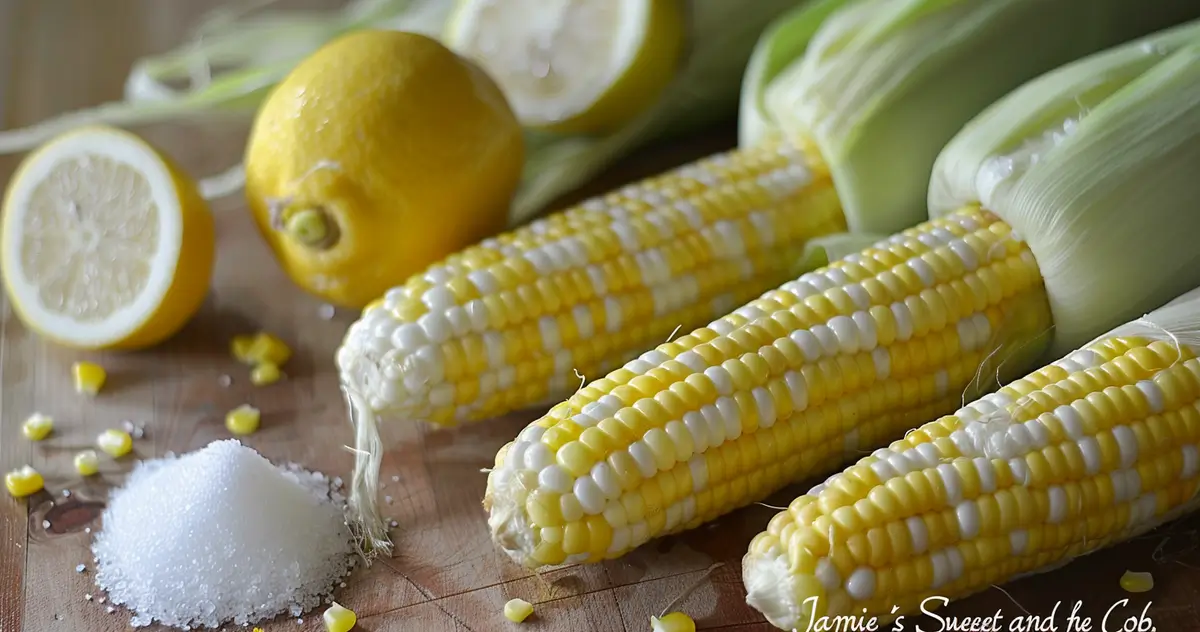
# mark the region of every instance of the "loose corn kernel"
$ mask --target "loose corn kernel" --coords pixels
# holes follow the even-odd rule
[[[5,485],[9,493],[15,497],[24,497],[35,493],[43,489],[44,485],[44,480],[41,474],[29,465],[26,465],[18,469],[8,472],[5,477]]]
[[[244,404],[228,412],[225,419],[226,428],[232,433],[236,435],[246,435],[254,433],[259,428],[260,418],[260,411],[252,406]]]
[[[651,616],[650,621],[653,632],[695,632],[696,628],[694,620],[684,613],[678,612],[672,612],[660,618]]]
[[[99,463],[98,456],[95,451],[90,449],[78,452],[74,457],[73,461],[76,471],[83,476],[90,476],[97,473]]]
[[[265,386],[276,382],[281,378],[281,373],[277,364],[268,361],[256,364],[252,370],[251,375],[251,382],[257,386]]]
[[[97,437],[97,446],[102,450],[115,458],[121,457],[129,453],[132,448],[132,438],[129,433],[118,429],[107,429]]]
[[[349,632],[355,625],[357,620],[356,613],[342,606],[334,601],[331,606],[323,613],[323,619],[325,627],[328,632]]]
[[[509,620],[515,623],[521,623],[532,614],[534,609],[532,604],[524,600],[518,598],[514,598],[507,602],[504,607],[504,616]]]
[[[255,336],[242,334],[244,335],[237,335],[232,338],[230,346],[231,354],[240,362],[248,364],[252,363],[250,353],[255,341]]]
[[[73,366],[73,373],[75,388],[78,393],[89,395],[96,395],[105,383],[106,377],[106,372],[102,367],[94,363],[82,361],[76,362]]]
[[[308,245],[315,245],[324,241],[329,234],[329,229],[325,215],[320,210],[308,208],[291,214],[285,221],[285,231],[301,243]]]
[[[40,441],[44,439],[49,435],[53,428],[53,422],[52,418],[41,413],[33,413],[24,422],[22,426],[22,431],[26,438],[32,441]]]
[[[1147,592],[1153,588],[1154,583],[1152,574],[1148,572],[1142,572],[1126,571],[1120,579],[1120,585],[1123,590],[1133,593],[1142,593]]]
[[[251,363],[258,364],[269,362],[281,367],[290,358],[291,350],[280,338],[265,332],[259,332],[254,337],[246,356]]]

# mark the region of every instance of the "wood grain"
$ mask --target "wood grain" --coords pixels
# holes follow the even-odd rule
[[[318,317],[319,302],[293,287],[272,260],[240,204],[235,200],[217,204],[219,253],[212,292],[199,316],[179,336],[151,351],[127,354],[78,354],[45,344],[25,329],[0,297],[0,467],[7,470],[29,462],[47,475],[48,490],[99,497],[129,469],[132,459],[106,464],[101,482],[85,484],[72,474],[70,455],[104,429],[129,419],[147,423],[147,437],[136,444],[137,459],[196,449],[225,435],[223,412],[247,401],[264,411],[264,428],[246,441],[270,459],[295,461],[336,476],[347,474],[352,460],[341,446],[352,441],[336,386],[332,355],[353,314],[339,313],[329,322]],[[536,603],[537,613],[521,629],[623,631],[649,630],[648,620],[717,563],[721,563],[681,605],[705,630],[762,631],[773,629],[745,604],[739,560],[751,538],[774,512],[756,504],[692,532],[650,543],[621,560],[532,574],[512,564],[491,546],[480,501],[485,479],[479,470],[492,464],[495,451],[539,411],[528,411],[471,427],[447,431],[402,425],[389,426],[383,476],[386,514],[398,521],[395,556],[353,576],[336,598],[359,613],[361,630],[483,631],[513,629],[499,614],[506,599],[519,596]],[[0,118],[6,127],[28,124],[65,111],[119,97],[125,74],[135,56],[172,47],[216,0],[0,0]],[[942,616],[1048,615],[1060,600],[1054,629],[1065,630],[1072,603],[1081,600],[1097,631],[1106,609],[1126,596],[1132,600],[1122,614],[1137,614],[1146,604],[1159,632],[1200,630],[1196,520],[1177,524],[1049,574],[1026,579],[951,605]],[[0,632],[127,630],[129,614],[83,598],[96,590],[89,573],[76,573],[76,564],[91,562],[84,522],[65,534],[32,537],[29,524],[52,498],[46,493],[27,502],[0,498]],[[203,127],[161,125],[138,129],[197,175],[213,174],[239,158],[245,124],[224,122]],[[639,153],[565,200],[574,200],[733,144],[728,126],[690,140]],[[297,355],[286,367],[288,379],[264,389],[250,387],[245,369],[228,358],[229,337],[259,328],[275,331],[293,344]],[[84,399],[70,389],[69,364],[78,359],[96,359],[111,371],[110,383],[100,398]],[[59,428],[52,440],[34,446],[20,437],[19,422],[35,409],[55,416]],[[1117,582],[1126,569],[1154,571],[1156,588],[1147,595],[1124,595]],[[319,613],[310,613],[302,625],[289,618],[273,622],[267,630],[320,630]],[[769,504],[785,504],[811,481],[777,494]],[[0,158],[0,179],[8,180],[15,158]],[[921,630],[942,630],[939,621],[925,618]],[[1168,561],[1156,562],[1155,549],[1166,544]],[[319,2],[280,2],[284,6],[330,6]],[[228,389],[219,385],[222,374],[233,377]]]

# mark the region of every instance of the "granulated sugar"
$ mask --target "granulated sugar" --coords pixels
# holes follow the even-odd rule
[[[236,440],[222,440],[184,456],[140,462],[122,488],[114,492],[93,545],[97,585],[106,590],[112,603],[124,605],[134,612],[132,626],[145,626],[155,622],[185,629],[254,623],[286,612],[295,617],[319,605],[351,568],[354,548],[341,511],[341,497],[323,475],[310,473],[292,464],[278,467]]]

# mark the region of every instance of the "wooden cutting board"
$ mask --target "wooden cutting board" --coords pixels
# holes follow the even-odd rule
[[[128,631],[129,613],[83,598],[98,593],[89,571],[76,572],[77,564],[91,565],[88,529],[110,485],[119,484],[133,459],[105,466],[102,482],[81,483],[69,463],[72,453],[124,419],[146,424],[146,437],[136,442],[137,459],[193,450],[227,435],[222,422],[225,411],[246,402],[263,410],[263,429],[245,441],[274,461],[294,461],[335,476],[349,473],[351,433],[336,385],[332,356],[353,314],[321,318],[321,303],[293,287],[270,257],[238,199],[217,203],[219,253],[213,290],[201,314],[178,337],[152,351],[130,354],[78,354],[44,343],[25,329],[0,297],[0,465],[5,471],[29,462],[46,475],[48,492],[27,502],[0,496],[0,631]],[[649,630],[648,620],[699,580],[698,588],[679,604],[704,630],[765,631],[774,629],[745,604],[739,561],[748,543],[775,511],[753,505],[698,530],[649,544],[618,561],[533,574],[516,566],[491,546],[480,501],[485,479],[480,469],[492,465],[496,450],[539,412],[529,411],[463,429],[436,430],[410,425],[390,426],[383,474],[386,515],[397,520],[396,555],[352,576],[336,599],[358,612],[361,630],[483,631],[518,629],[500,616],[503,603],[514,596],[536,603],[536,614],[519,629],[623,631]],[[0,117],[6,129],[119,96],[128,66],[136,56],[171,48],[216,0],[0,0]],[[1200,631],[1200,576],[1196,521],[1185,521],[1053,572],[985,592],[940,611],[941,617],[1003,617],[1000,629],[1066,630],[1073,605],[1093,620],[1091,630],[1115,630],[1145,609],[1157,631]],[[155,126],[139,129],[197,175],[210,175],[238,160],[245,132],[244,122],[216,122],[203,126]],[[639,154],[569,198],[574,200],[734,144],[732,129],[728,127]],[[261,328],[280,334],[296,349],[284,381],[263,389],[250,386],[245,368],[228,357],[229,337]],[[71,362],[87,358],[102,363],[111,377],[102,395],[92,401],[73,394],[69,374]],[[54,438],[37,446],[21,438],[20,422],[35,409],[55,416],[57,428]],[[1117,584],[1125,569],[1153,571],[1157,585],[1151,593],[1128,596]],[[322,630],[318,611],[302,623],[286,617],[263,627],[269,630]],[[948,630],[949,622],[929,617],[905,622],[904,630]],[[1009,627],[1026,612],[1052,618],[1053,627]],[[782,505],[808,486],[799,484],[767,502]],[[0,157],[0,178],[6,183],[16,159]],[[282,6],[329,6],[313,2],[278,2]],[[53,519],[48,533],[40,525],[48,508]]]

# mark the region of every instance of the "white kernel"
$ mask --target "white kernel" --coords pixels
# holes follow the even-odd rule
[[[995,472],[989,459],[982,457],[977,457],[972,460],[975,467],[980,481],[980,492],[986,494],[993,493],[996,489],[996,481]]]
[[[710,379],[719,395],[727,395],[733,392],[733,387],[732,380],[728,372],[722,366],[710,366],[703,371],[704,375]]]
[[[452,384],[441,384],[431,389],[429,396],[429,400],[432,405],[438,407],[443,407],[450,406],[454,401],[455,386]]]
[[[605,310],[606,328],[608,332],[612,333],[620,330],[622,323],[622,317],[620,303],[614,298],[610,296],[605,298],[604,302]]]
[[[960,551],[957,547],[951,546],[946,549],[946,556],[949,566],[950,581],[954,581],[959,579],[963,573],[965,568],[965,564]]]
[[[525,453],[525,463],[526,469],[539,472],[543,469],[548,467],[554,462],[554,458],[547,445],[539,441],[535,443],[532,443]]]
[[[956,324],[956,329],[958,336],[960,346],[963,352],[968,352],[973,351],[978,347],[979,343],[976,337],[973,319],[968,317],[959,320]]]
[[[693,443],[695,452],[702,453],[708,448],[708,441],[709,437],[706,423],[702,415],[696,411],[689,411],[683,415],[683,423],[690,435]]]
[[[823,355],[827,357],[831,357],[837,355],[841,347],[839,339],[835,332],[828,326],[821,323],[810,328],[811,333],[816,337],[821,346]]]
[[[405,323],[400,325],[392,332],[391,339],[392,344],[399,349],[406,351],[412,351],[430,343],[423,329],[420,325],[413,323]]]
[[[1090,476],[1099,472],[1101,466],[1102,456],[1097,440],[1092,435],[1079,440],[1078,444],[1086,469],[1086,473]],[[1186,446],[1185,447],[1185,458],[1186,456]],[[1185,468],[1186,466],[1186,457],[1185,459]]]
[[[1046,518],[1047,522],[1051,524],[1056,524],[1061,522],[1065,519],[1067,512],[1067,496],[1064,489],[1058,485],[1054,485],[1047,488],[1048,500],[1048,514]]]
[[[842,315],[838,315],[830,319],[828,323],[827,329],[833,333],[837,341],[839,349],[842,353],[851,354],[855,353],[859,350],[861,343],[858,324],[853,318]]]
[[[570,418],[572,422],[583,428],[591,427],[597,425],[602,420],[592,416],[591,414],[581,413],[575,415]],[[559,353],[566,353],[565,351]]]
[[[934,285],[936,281],[936,277],[932,268],[929,264],[919,257],[915,257],[906,261],[907,265],[918,275],[925,286],[930,287]]]
[[[858,349],[864,351],[871,351],[878,347],[877,331],[874,320],[868,312],[864,311],[858,311],[853,314],[851,318],[855,326],[855,331],[858,338]]]
[[[735,325],[723,318],[711,322],[707,327],[719,335],[723,336],[727,335],[736,329]]]
[[[831,591],[841,587],[841,580],[840,575],[832,562],[829,558],[820,558],[817,562],[814,574],[818,580],[827,591]]]
[[[576,305],[572,310],[572,315],[579,333],[580,338],[584,340],[589,339],[594,335],[594,322],[592,318],[591,310],[585,305]]]
[[[467,272],[467,278],[476,288],[480,295],[486,295],[494,293],[499,289],[497,280],[491,272],[485,269],[478,269]]]
[[[713,404],[707,404],[702,407],[700,412],[705,420],[708,432],[708,442],[710,446],[718,446],[722,445],[725,439],[725,425],[720,413]]]
[[[695,518],[696,514],[696,501],[694,496],[688,495],[679,503],[682,515],[681,520],[684,524],[692,522]]]
[[[905,521],[906,526],[910,536],[912,551],[913,554],[922,554],[927,550],[928,544],[928,532],[924,522],[919,516],[910,516]]]
[[[705,370],[708,366],[701,356],[694,351],[689,349],[676,356],[675,360],[683,364],[693,371],[698,372]]]
[[[717,399],[715,404],[725,424],[725,435],[728,440],[735,440],[742,435],[742,422],[740,416],[740,410],[734,400],[730,397],[726,396],[722,396]]]
[[[1121,460],[1121,467],[1125,468],[1129,468],[1133,467],[1137,460],[1138,454],[1138,445],[1136,436],[1128,426],[1119,425],[1112,428],[1112,434],[1117,443],[1119,449]]]
[[[784,374],[785,383],[789,390],[795,412],[799,413],[807,410],[807,388],[805,379],[801,373],[797,371],[790,371]]]
[[[523,257],[531,264],[540,275],[547,275],[555,271],[557,267],[544,248],[533,248],[523,253]]]
[[[789,292],[801,299],[820,293],[820,290],[808,283],[803,281],[792,281],[780,286],[782,290]]]
[[[1008,465],[1014,481],[1019,485],[1026,485],[1029,481],[1029,474],[1028,467],[1024,459],[1020,458],[1012,458],[1008,460]]]
[[[513,444],[506,455],[504,465],[509,469],[516,469],[524,466],[525,462],[525,454],[531,444],[526,441],[518,439]]]
[[[573,374],[574,364],[574,358],[572,352],[567,349],[561,349],[555,355],[554,371],[556,376],[565,379]]]
[[[674,208],[682,214],[683,214],[693,229],[699,230],[705,227],[705,222],[703,217],[695,205],[685,200],[675,201]]]
[[[962,499],[962,481],[956,469],[948,463],[944,463],[939,465],[936,469],[942,480],[947,498],[950,504],[958,504]]]
[[[951,570],[950,563],[944,550],[941,550],[931,553],[930,558],[933,568],[933,575],[931,587],[936,589],[951,580]]]
[[[865,600],[869,599],[874,595],[875,587],[875,572],[871,568],[865,567],[860,567],[853,572],[846,582],[846,591],[854,600]]]
[[[1050,434],[1044,423],[1040,419],[1032,419],[1027,421],[1022,424],[1028,434],[1030,442],[1030,446],[1039,450],[1045,447],[1050,442]]]
[[[747,218],[755,228],[761,243],[765,245],[769,245],[775,242],[775,229],[767,212],[758,211],[749,214]]]
[[[572,478],[561,466],[554,464],[544,468],[538,473],[538,484],[542,487],[561,494],[571,491],[573,483]]]
[[[1082,418],[1074,408],[1066,405],[1059,405],[1053,412],[1064,431],[1071,439],[1077,440],[1083,436]]]
[[[929,233],[919,233],[916,237],[919,242],[930,248],[935,248],[939,246],[941,242],[937,237]]]
[[[651,364],[639,358],[636,358],[626,363],[623,368],[636,375],[641,375],[656,367]]]
[[[896,340],[903,342],[909,340],[913,333],[913,325],[911,313],[906,305],[901,302],[896,302],[891,304],[890,308],[896,323]]]
[[[717,221],[712,227],[710,241],[716,254],[725,257],[735,257],[744,253],[746,249],[745,243],[737,224],[727,220]]]
[[[487,305],[480,299],[473,299],[464,306],[465,311],[469,319],[472,330],[478,333],[484,332],[488,329],[490,322]]]
[[[623,249],[628,252],[637,252],[640,247],[636,234],[632,226],[620,221],[610,223],[609,227],[617,237]]]
[[[751,392],[756,405],[759,419],[759,427],[764,428],[769,428],[773,426],[777,419],[774,401],[768,389],[764,387],[756,387]]]
[[[451,327],[454,336],[464,336],[472,331],[472,324],[471,319],[464,307],[460,306],[451,306],[445,310],[445,315]]]
[[[1190,479],[1195,476],[1200,468],[1200,455],[1195,444],[1189,444],[1182,447],[1183,462],[1179,477],[1184,480]]]
[[[636,547],[641,545],[648,541],[650,537],[648,524],[644,521],[641,521],[631,526],[631,545]]]
[[[1154,414],[1159,414],[1163,412],[1165,405],[1164,394],[1158,384],[1150,380],[1140,380],[1136,385],[1146,398],[1150,411]]]
[[[789,338],[800,347],[806,361],[813,362],[822,357],[823,352],[821,343],[812,332],[806,329],[800,329],[794,331],[789,334]]]
[[[424,275],[425,280],[432,284],[446,283],[452,276],[451,272],[444,266],[435,266],[428,269]]]
[[[560,496],[560,504],[563,521],[571,522],[575,522],[583,519],[583,509],[579,501],[573,493],[568,493]]]
[[[1009,535],[1010,545],[1010,553],[1015,556],[1022,555],[1025,551],[1028,544],[1028,532],[1023,529],[1013,530]]]
[[[429,341],[436,344],[446,341],[451,336],[451,327],[449,322],[441,312],[430,312],[418,318],[416,322],[422,329]]]
[[[608,551],[611,554],[616,554],[624,551],[628,549],[631,543],[631,531],[629,527],[623,527],[614,529],[612,539]]]
[[[746,305],[734,311],[734,314],[738,315],[746,319],[747,323],[751,323],[767,314],[764,311],[752,305]]]
[[[966,242],[960,239],[954,239],[948,243],[949,248],[955,253],[962,262],[967,271],[973,271],[977,269],[979,264],[976,254]]]
[[[949,376],[947,370],[942,369],[935,372],[933,376],[935,387],[935,396],[939,398],[945,397],[949,390]]]
[[[649,478],[655,475],[658,470],[656,461],[653,452],[643,441],[639,440],[632,443],[627,450],[637,465],[640,472],[643,478]]]
[[[455,298],[452,292],[444,286],[436,285],[424,292],[421,300],[431,311],[442,310],[456,304]]]
[[[585,269],[593,288],[595,296],[601,296],[607,293],[607,286],[602,268],[596,265],[588,265]]]
[[[869,309],[872,303],[869,293],[865,290],[861,284],[857,283],[852,283],[843,286],[843,289],[849,296],[859,310],[865,310]]]
[[[611,466],[605,461],[599,461],[593,467],[590,474],[592,479],[604,494],[606,500],[612,500],[619,497],[622,491],[620,480],[616,475]]]
[[[877,347],[872,353],[872,358],[876,371],[878,381],[886,381],[890,375],[890,355],[887,349],[883,347]]]
[[[682,518],[682,508],[678,503],[674,503],[666,508],[666,519],[664,527],[665,531],[671,531],[679,524]]]
[[[977,346],[981,346],[987,343],[991,335],[991,326],[990,322],[985,314],[976,314],[972,319],[974,323],[976,331]]]
[[[505,366],[505,348],[503,335],[496,331],[488,331],[481,335],[488,358],[488,366],[494,369],[500,368]]]
[[[414,391],[431,383],[436,383],[444,380],[444,364],[440,349],[432,346],[427,346],[419,349],[412,355],[405,359],[407,366],[405,367],[406,385]],[[418,383],[410,385],[406,382],[410,377]]]
[[[547,353],[553,353],[557,351],[561,348],[561,339],[558,324],[555,317],[547,315],[540,317],[538,323],[543,349]]]
[[[589,476],[584,476],[577,479],[573,488],[574,494],[586,514],[591,515],[599,514],[603,510],[605,502],[605,496],[596,483]]]
[[[671,439],[675,452],[675,457],[676,461],[682,461],[690,458],[692,451],[685,450],[688,441],[690,437],[690,433],[680,420],[672,420],[666,424],[664,428],[666,432]],[[692,446],[693,451],[695,446]]]
[[[693,484],[693,492],[696,493],[706,489],[708,480],[707,461],[702,455],[696,455],[689,460],[688,464]]]
[[[881,483],[885,482],[900,475],[890,464],[886,459],[872,462],[869,466],[879,479]]]

